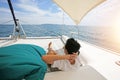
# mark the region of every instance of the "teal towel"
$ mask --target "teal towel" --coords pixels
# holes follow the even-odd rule
[[[45,50],[41,47],[35,45],[25,44],[16,44],[14,45],[13,45],[5,47],[1,47],[0,50],[0,80],[23,80],[21,79],[30,80],[44,80],[45,72],[46,74],[47,67],[46,63],[41,59],[41,56],[46,54]]]

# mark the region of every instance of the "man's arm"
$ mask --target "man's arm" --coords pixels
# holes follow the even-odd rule
[[[47,64],[54,64],[52,63],[56,60],[62,60],[66,59],[69,60],[70,59],[70,55],[43,55],[42,58]]]
[[[73,60],[78,56],[75,52],[74,54],[66,55],[43,55],[42,58],[47,64],[53,64],[54,61],[59,60],[66,60],[64,59],[69,60]]]

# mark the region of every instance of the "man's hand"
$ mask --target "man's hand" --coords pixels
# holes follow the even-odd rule
[[[78,52],[76,53],[71,54],[69,60],[75,60],[78,55]]]

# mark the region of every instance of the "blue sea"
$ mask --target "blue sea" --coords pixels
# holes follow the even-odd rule
[[[72,36],[76,38],[80,38],[79,39],[95,45],[101,47],[108,49],[115,52],[120,53],[120,42],[119,42],[114,39],[113,40],[114,36],[120,36],[118,35],[113,35],[114,31],[113,33],[113,27],[108,27],[92,26],[80,26],[66,25],[50,24],[42,24],[40,25],[22,25],[23,28],[25,32],[28,37],[33,37],[48,36],[62,35],[66,35],[70,37]],[[13,29],[14,28],[13,25],[0,25],[0,37],[9,37],[9,35],[12,35]],[[73,31],[76,34],[72,34]],[[79,34],[78,36],[78,32],[79,30]]]

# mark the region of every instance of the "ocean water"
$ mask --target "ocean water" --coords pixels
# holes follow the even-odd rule
[[[79,38],[79,39],[95,45],[101,47],[108,49],[115,52],[120,53],[120,41],[116,39],[118,38],[115,38],[120,36],[115,34],[114,33],[113,27],[105,27],[91,26],[93,27],[87,26],[79,26],[65,25],[49,24],[42,24],[40,25],[22,25],[23,28],[25,32],[28,37],[33,37],[48,36],[62,35],[66,35],[70,37],[73,36],[71,37]],[[13,25],[0,25],[0,37],[9,37],[7,36],[12,35],[13,29],[14,28]],[[72,34],[73,31],[76,34]],[[78,29],[79,31],[79,36],[78,33]]]

